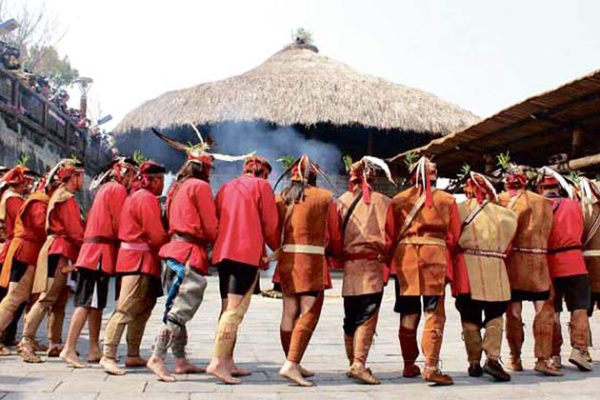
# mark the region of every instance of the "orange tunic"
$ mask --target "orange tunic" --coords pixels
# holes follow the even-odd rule
[[[0,245],[0,265],[4,263],[9,247],[14,235],[15,222],[20,209],[24,201],[20,195],[9,188],[3,194],[0,203],[0,219],[4,226],[5,230],[5,242]]]
[[[282,230],[282,245],[276,272],[279,276],[282,286],[282,290],[285,295],[314,291],[320,291],[326,288],[328,279],[327,269],[323,267],[325,263],[325,250],[329,248],[329,253],[338,255],[341,251],[341,243],[339,223],[339,219],[332,192],[318,187],[308,186],[304,192],[304,200],[290,206],[286,205],[281,197],[277,199],[277,203]]]
[[[600,293],[600,228],[595,233],[591,231],[594,224],[600,216],[600,202],[596,202],[592,204],[583,206],[584,225],[583,242],[584,242],[583,253],[586,265],[588,270],[591,289],[593,293]]]
[[[460,219],[456,202],[453,196],[441,190],[434,190],[432,194],[432,206],[423,205],[410,224],[404,232],[400,232],[408,216],[421,195],[421,190],[415,186],[400,193],[393,198],[387,214],[386,225],[386,238],[387,246],[392,257],[391,273],[396,275],[400,286],[400,295],[411,296],[440,296],[444,294],[444,290],[446,278],[452,277],[452,265],[450,253],[455,247],[460,234]]]
[[[517,232],[513,241],[512,249],[506,261],[510,281],[511,289],[529,292],[544,292],[550,290],[550,280],[549,267],[546,252],[552,227],[553,213],[551,200],[529,191],[522,191],[504,192],[499,195],[499,204],[512,210],[517,214]]]
[[[384,261],[386,249],[385,230],[385,223],[388,209],[391,199],[382,194],[372,191],[370,204],[366,204],[363,200],[359,200],[348,220],[343,236],[343,281],[342,296],[355,296],[382,292],[383,289],[387,267]],[[337,201],[340,220],[343,222],[357,194],[350,192],[345,192]]]

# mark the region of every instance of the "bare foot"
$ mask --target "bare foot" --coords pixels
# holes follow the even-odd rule
[[[215,377],[221,381],[226,384],[240,384],[242,380],[233,377],[231,373],[226,367],[221,364],[211,362],[211,364],[207,367],[206,372],[211,375]]]
[[[60,359],[67,363],[70,367],[75,368],[85,368],[89,366],[83,362],[79,359],[78,355],[75,350],[70,350],[70,351],[65,348],[64,348],[59,355]]]
[[[197,366],[193,364],[188,360],[184,358],[176,358],[175,363],[175,374],[186,374],[205,373],[206,369]]]
[[[116,360],[104,357],[102,357],[99,363],[106,373],[113,375],[121,376],[126,374],[126,371],[120,368],[117,363]]]
[[[305,378],[312,377],[316,374],[314,372],[306,369],[300,365],[299,366],[300,371],[301,375]]]
[[[129,368],[139,368],[147,366],[148,361],[143,358],[139,356],[132,357],[128,356],[127,356],[125,360],[125,366]]]
[[[175,382],[176,378],[170,374],[165,365],[163,360],[159,356],[152,355],[148,361],[147,366],[156,376],[157,380],[165,382]]]
[[[235,377],[244,377],[252,375],[252,373],[250,370],[234,367],[232,370],[231,375]]]
[[[2,344],[0,344],[0,356],[9,356],[11,353],[9,349],[5,346]]]
[[[87,362],[90,363],[98,363],[102,357],[102,352],[101,352],[99,347],[95,346],[94,347],[90,347],[89,352],[87,358]]]
[[[310,387],[314,386],[314,383],[304,379],[302,375],[298,366],[293,364],[289,362],[286,362],[279,372],[279,375],[293,382],[302,387]]]

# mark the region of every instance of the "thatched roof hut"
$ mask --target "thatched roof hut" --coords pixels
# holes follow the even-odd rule
[[[256,150],[273,159],[286,155],[314,150],[319,161],[333,161],[325,168],[334,173],[342,172],[341,154],[357,157],[367,154],[388,157],[404,150],[422,145],[435,137],[464,128],[479,120],[475,115],[453,104],[448,103],[429,93],[358,72],[345,64],[322,55],[315,46],[299,40],[276,53],[259,66],[243,74],[214,82],[205,83],[189,88],[167,92],[143,104],[126,115],[115,130],[118,148],[125,153],[138,149],[176,169],[182,160],[162,144],[158,144],[150,131],[151,127],[159,128],[174,137],[184,140],[195,140],[189,123],[197,126],[214,141],[218,152],[239,153]],[[308,151],[299,142],[311,142]],[[327,152],[328,146],[335,148],[334,152]]]
[[[463,128],[479,120],[473,114],[453,104],[444,101],[432,94],[372,76],[359,73],[347,65],[319,54],[316,47],[304,44],[293,44],[276,53],[261,65],[243,74],[214,82],[204,83],[190,88],[168,92],[143,104],[126,115],[117,128],[117,132],[146,129],[153,127],[167,128],[192,122],[197,125],[219,124],[224,122],[263,121],[282,126],[295,125],[312,126],[323,122],[339,126],[358,126],[383,130],[395,130],[420,133],[443,134]]]

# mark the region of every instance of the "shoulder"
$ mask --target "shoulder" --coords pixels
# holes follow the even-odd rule
[[[321,198],[327,201],[333,201],[334,197],[334,196],[332,192],[326,189],[319,187],[313,186],[315,187],[309,187],[307,191],[309,194],[318,198]]]
[[[443,190],[434,190],[433,196],[436,200],[440,201],[445,204],[449,205],[457,203],[455,197],[451,194]]]
[[[121,184],[117,182],[113,181],[110,181],[102,186],[98,192],[97,196],[104,195],[112,195],[116,194],[120,195],[128,193],[127,192],[126,188]]]
[[[418,194],[418,190],[417,188],[413,186],[400,192],[397,194],[392,198],[392,202],[395,204],[400,204],[410,200]]]
[[[372,202],[380,204],[387,205],[386,206],[390,204],[392,200],[391,198],[381,193],[373,191],[371,194],[371,198]]]

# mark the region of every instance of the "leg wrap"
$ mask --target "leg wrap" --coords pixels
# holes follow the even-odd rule
[[[419,355],[419,350],[417,342],[417,329],[412,329],[406,328],[401,325],[399,331],[399,338],[402,356],[403,357],[404,365],[414,365]]]
[[[117,349],[124,331],[127,323],[127,319],[125,314],[117,310],[110,318],[105,329],[103,353],[104,358],[116,359],[117,355]]]
[[[58,297],[50,310],[48,317],[48,339],[50,343],[55,343],[57,344],[62,343],[62,334],[65,315],[65,310],[70,294],[70,287],[64,285]]]
[[[8,291],[0,304],[0,332],[4,331],[14,319],[17,312],[23,303],[27,300],[31,293],[31,289],[33,282],[34,269],[30,265],[19,282],[12,282],[9,284]]]
[[[546,360],[550,358],[552,354],[552,350],[554,317],[554,311],[552,301],[548,300],[544,305],[539,313],[535,316],[533,324],[533,330],[535,343],[534,346],[534,354],[536,358]]]
[[[376,330],[379,312],[379,308],[378,308],[371,317],[357,328],[354,338],[354,361],[365,365],[368,355]]]
[[[524,325],[521,319],[517,318],[510,313],[507,313],[506,318],[506,336],[507,342],[509,346],[511,357],[514,359],[521,359],[521,353],[524,341]]]
[[[232,357],[237,337],[237,332],[240,325],[249,306],[258,276],[258,273],[255,279],[255,283],[251,285],[250,289],[246,293],[242,299],[241,303],[234,309],[224,311],[221,316],[218,324],[213,353],[215,357]]]
[[[436,309],[425,313],[425,323],[421,344],[427,367],[437,367],[439,360],[443,337],[443,333],[446,319],[444,302],[444,298],[441,297]]]
[[[352,364],[354,360],[354,336],[346,335],[345,333],[344,338],[344,343],[346,355],[350,364]]]
[[[503,317],[501,316],[487,322],[485,326],[485,333],[482,345],[488,359],[492,360],[496,360],[500,359],[502,338],[503,326]]]
[[[582,351],[587,351],[589,344],[589,322],[587,314],[584,310],[576,310],[571,314],[570,329],[570,336],[571,346]]]
[[[57,271],[54,278],[48,279],[48,290],[42,293],[27,314],[25,320],[25,324],[23,332],[23,336],[30,339],[35,340],[37,332],[42,321],[46,314],[58,299],[66,283],[67,276],[59,271]],[[49,328],[49,337],[51,332]]]
[[[160,358],[164,359],[168,351],[172,344],[171,337],[171,331],[166,324],[161,327],[159,332],[156,336],[154,342],[154,355]]]
[[[290,331],[285,331],[280,329],[280,340],[284,354],[285,354],[286,358],[289,352],[289,349],[291,340],[292,332]]]
[[[151,299],[148,299],[146,304],[147,308],[144,312],[133,315],[127,326],[127,334],[126,338],[127,344],[127,357],[140,357],[140,348],[146,325],[156,302],[155,298]]]
[[[464,341],[469,363],[479,363],[481,360],[482,352],[483,352],[481,331],[478,326],[471,323],[466,322],[462,322],[462,332]]]
[[[287,359],[292,362],[300,363],[314,331],[319,320],[322,309],[324,298],[324,293],[320,292],[311,309],[299,317],[295,325],[293,330],[290,344],[290,348]]]
[[[563,339],[562,334],[561,325],[559,321],[554,320],[553,324],[552,347],[552,356],[560,356],[561,352],[561,348],[563,343]]]
[[[188,341],[188,335],[187,330],[185,325],[172,328],[172,345],[171,349],[174,357],[179,358],[186,358],[186,348]],[[171,323],[168,324],[171,325]]]

